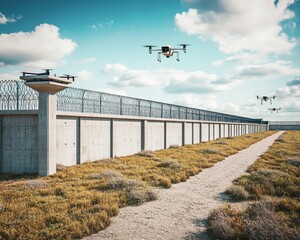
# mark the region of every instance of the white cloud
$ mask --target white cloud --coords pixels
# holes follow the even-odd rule
[[[0,80],[19,80],[20,73],[3,73],[1,74],[0,75]]]
[[[64,39],[60,37],[59,32],[59,28],[53,25],[46,24],[42,24],[37,26],[34,31],[30,32],[19,32],[8,34],[0,34],[0,62],[6,65],[21,65],[29,67],[31,66],[34,68],[43,68],[54,67],[65,55],[69,54],[73,51],[76,46],[76,43],[69,39]]]
[[[262,53],[285,53],[290,51],[296,44],[295,40],[288,39],[287,35],[283,32],[283,28],[280,24],[285,20],[290,20],[294,18],[295,14],[287,7],[294,3],[294,0],[279,0],[276,6],[272,0],[267,1],[257,0],[246,1],[226,0],[216,0],[213,4],[203,1],[199,3],[198,9],[189,9],[189,11],[176,14],[175,19],[176,24],[180,30],[191,35],[197,35],[202,38],[210,38],[214,41],[219,44],[219,49],[226,54],[236,53],[247,50]],[[210,9],[201,8],[204,4],[211,5]]]
[[[96,24],[91,25],[91,28],[96,31],[106,28],[109,28],[113,26],[114,22],[114,20],[109,20],[111,21],[103,22],[105,23],[101,22]]]
[[[96,61],[96,58],[94,57],[89,57],[91,58],[86,58],[76,62],[78,64],[82,64],[94,62]]]
[[[1,24],[5,25],[4,24],[16,22],[18,20],[22,18],[22,16],[19,16],[15,18],[14,16],[10,17],[6,17],[5,15],[0,12],[0,24]]]
[[[260,64],[256,64],[242,65],[238,66],[233,69],[232,79],[237,79],[244,78],[248,79],[257,78],[261,78],[259,79],[265,78],[265,79],[273,77],[279,77],[293,75],[298,75],[300,74],[300,70],[299,68],[295,68],[293,67],[291,62],[287,61],[277,61]]]
[[[234,55],[232,55],[222,60],[217,60],[212,62],[212,65],[215,66],[221,66],[227,63],[257,63],[263,63],[267,61],[267,56],[264,54],[252,53],[246,52],[242,52]]]
[[[83,71],[79,71],[77,74],[77,76],[80,78],[78,79],[86,80],[90,79],[93,75],[92,73],[85,70],[81,70]]]
[[[213,95],[210,95],[204,99],[200,95],[196,94],[183,94],[178,100],[174,102],[176,104],[190,107],[194,107],[194,108],[220,112],[231,114],[239,115],[240,113],[241,108],[237,105],[233,103],[226,103],[218,101],[217,97]]]
[[[102,88],[98,90],[105,93],[115,94],[116,95],[127,96],[127,95],[126,91],[118,89],[104,88],[104,89]]]
[[[142,70],[130,69],[126,66],[122,64],[107,64],[104,68],[103,72],[107,74],[113,74],[113,80],[110,84],[114,86],[121,87],[126,87],[130,86],[135,87],[159,87],[163,88],[166,92],[171,93],[182,93],[186,92],[199,93],[204,93],[220,91],[226,90],[231,87],[231,83],[217,77],[217,75],[211,74],[206,73],[201,71],[189,71],[174,69],[170,69],[146,70]]]

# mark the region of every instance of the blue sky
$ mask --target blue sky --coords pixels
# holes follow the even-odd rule
[[[54,68],[53,73],[61,74],[66,73],[80,76],[72,86],[171,103],[268,120],[300,120],[300,79],[296,78],[300,75],[299,39],[300,35],[300,0],[263,0],[213,0],[159,0],[148,1],[126,0],[91,0],[87,1],[77,0],[70,1],[62,0],[43,1],[33,0],[0,0],[0,79],[17,79],[21,71],[38,71],[44,68]],[[180,63],[175,58],[163,58],[161,63],[157,62],[157,53],[150,54],[142,46],[147,44],[176,46],[181,43],[191,43],[186,54],[180,53]],[[255,95],[275,95],[279,97],[271,105],[257,101]],[[270,114],[269,107],[281,107],[279,114]]]

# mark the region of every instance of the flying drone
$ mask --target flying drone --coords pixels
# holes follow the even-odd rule
[[[269,108],[269,109],[271,112],[272,113],[276,111],[278,115],[278,111],[282,109],[280,108]]]
[[[260,99],[261,100],[261,104],[262,106],[264,100],[265,102],[269,100],[270,100],[270,104],[272,104],[272,99],[275,99],[277,97],[275,96],[265,96],[259,97],[261,96],[256,95],[257,99]]]
[[[152,49],[157,46],[151,45],[146,45],[143,47],[147,47],[149,51],[150,54],[152,54],[152,52],[156,51],[158,52],[158,56],[157,61],[161,62],[161,54],[162,54],[167,58],[172,57],[176,52],[177,56],[177,61],[181,61],[179,59],[179,51],[184,51],[182,52],[186,53],[186,47],[190,45],[188,44],[180,44],[178,45],[183,47],[181,48],[172,48],[171,46],[167,45],[160,47],[162,48],[156,49]]]

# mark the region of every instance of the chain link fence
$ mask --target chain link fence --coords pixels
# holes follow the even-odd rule
[[[221,113],[176,105],[153,101],[99,92],[69,87],[57,94],[57,110],[67,112],[93,113],[135,116],[146,117],[180,119],[226,122],[251,123],[263,123],[261,119],[255,119]],[[38,110],[38,100],[39,94],[34,90],[26,86],[24,81],[10,80],[0,80],[0,110]]]

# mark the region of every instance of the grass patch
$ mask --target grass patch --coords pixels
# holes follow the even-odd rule
[[[58,166],[59,171],[50,177],[20,176],[0,175],[0,239],[78,239],[95,233],[107,227],[110,223],[110,218],[118,214],[120,207],[139,204],[157,199],[157,195],[152,187],[170,188],[172,184],[183,181],[207,168],[229,156],[274,133],[275,132],[263,132],[249,135],[236,137],[232,139],[218,139],[228,144],[218,144],[214,141],[180,147],[170,148],[148,153],[142,153],[124,157],[102,160],[69,167]],[[204,149],[213,149],[218,152],[212,154],[205,153]]]
[[[300,139],[300,131],[288,131],[281,135],[267,151],[252,165],[247,169],[249,173],[235,180],[233,185],[225,192],[230,195],[232,200],[238,201],[242,201],[250,199],[257,201],[242,210],[235,210],[234,207],[227,204],[216,210],[211,213],[209,219],[209,231],[213,237],[223,239],[299,239],[300,233],[300,203],[299,199],[300,193],[300,177],[299,162],[300,149],[299,145]],[[217,222],[216,219],[218,219],[224,222]]]

